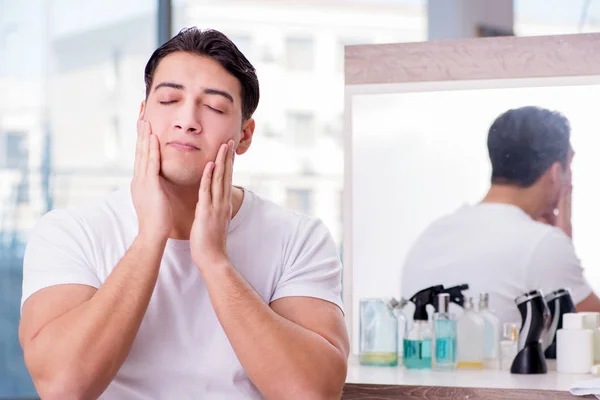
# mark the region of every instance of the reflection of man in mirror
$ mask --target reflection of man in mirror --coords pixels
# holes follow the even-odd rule
[[[488,148],[492,167],[491,188],[480,204],[464,206],[457,211],[434,222],[417,240],[408,254],[402,277],[402,296],[407,297],[421,289],[436,284],[451,286],[468,282],[471,295],[476,296],[481,292],[490,292],[490,307],[495,311],[501,322],[520,322],[520,317],[513,299],[525,292],[538,289],[546,294],[560,288],[569,288],[578,311],[600,311],[600,301],[586,280],[572,243],[571,212],[571,163],[574,153],[570,145],[570,122],[559,113],[536,107],[524,107],[507,111],[498,117],[489,129]]]

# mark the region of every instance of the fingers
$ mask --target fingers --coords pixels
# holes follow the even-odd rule
[[[232,139],[228,143],[228,150],[225,162],[225,168],[224,175],[223,188],[224,198],[228,200],[231,198],[232,186],[233,163],[234,153],[235,155],[234,147],[234,143]]]
[[[149,147],[150,143],[149,136],[149,123],[146,121],[142,121],[142,127],[140,131],[141,133],[141,148],[139,166],[138,172],[141,174],[147,173],[149,156]]]
[[[203,173],[200,184],[199,195],[199,203],[206,205],[212,205],[211,187],[214,167],[215,167],[215,162],[208,162],[205,167]]]
[[[212,203],[218,202],[222,199],[224,194],[223,189],[223,185],[225,170],[225,165],[226,159],[228,152],[228,147],[226,144],[222,144],[220,147],[216,158],[214,170],[212,178],[212,185],[211,189],[212,193]]]
[[[138,119],[137,124],[137,134],[136,147],[134,165],[134,176],[139,174],[140,168],[142,148],[142,127],[143,121]]]
[[[567,185],[562,188],[561,194],[560,192],[559,196],[558,207],[559,211],[561,211],[566,207],[570,207],[571,205],[572,191],[572,186],[568,185]]]
[[[149,154],[148,173],[154,176],[158,176],[160,171],[160,151],[159,142],[157,136],[153,134],[149,134]]]

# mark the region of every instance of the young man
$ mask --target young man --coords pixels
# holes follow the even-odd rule
[[[27,365],[40,396],[45,399],[259,399],[338,399],[345,381],[349,346],[341,306],[341,265],[335,244],[326,228],[319,220],[287,211],[231,183],[234,155],[244,154],[250,147],[256,122],[252,118],[260,96],[255,69],[229,39],[217,31],[184,30],[153,53],[145,69],[146,97],[140,109],[134,175],[130,190],[117,191],[96,204],[72,211],[56,210],[43,217],[29,239],[25,257],[20,339]]]
[[[600,311],[600,301],[586,280],[571,241],[571,162],[573,155],[570,143],[570,128],[568,120],[558,113],[535,107],[526,107],[507,111],[498,117],[489,130],[488,148],[492,166],[492,185],[487,195],[479,205],[464,206],[455,213],[435,222],[419,237],[409,253],[403,270],[402,295],[408,297],[423,288],[436,284],[451,286],[468,282],[471,294],[476,297],[480,292],[490,292],[490,304],[497,314],[501,323],[522,321],[513,299],[527,291],[540,289],[545,294],[560,288],[569,288],[578,311]]]

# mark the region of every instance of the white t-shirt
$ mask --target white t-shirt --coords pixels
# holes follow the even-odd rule
[[[466,294],[474,297],[475,307],[479,300],[479,293],[486,292],[490,294],[490,307],[500,319],[500,328],[504,322],[522,322],[514,300],[520,295],[531,290],[541,290],[544,295],[559,288],[570,288],[574,304],[579,303],[592,293],[592,289],[584,277],[580,262],[575,253],[571,239],[560,229],[535,221],[518,207],[499,203],[484,203],[474,206],[464,206],[455,213],[438,220],[426,229],[410,250],[404,266],[401,285],[403,297],[408,298],[421,289],[439,284],[449,287],[464,283],[469,284],[470,288]],[[460,307],[451,308],[460,313]]]
[[[263,398],[243,369],[216,316],[200,273],[191,258],[189,241],[169,239],[162,259],[158,280],[146,313],[129,355],[113,381],[100,398],[104,400],[209,399],[258,399]],[[267,303],[289,296],[314,297],[334,303],[341,308],[341,264],[335,243],[326,227],[320,220],[288,211],[246,190],[242,205],[230,224],[227,247],[230,259],[237,270]],[[83,284],[98,288],[104,282],[130,246],[138,231],[137,218],[129,190],[120,190],[108,196],[99,203],[73,211],[57,210],[50,212],[41,219],[29,238],[24,261],[22,305],[31,294],[45,287],[61,284]]]

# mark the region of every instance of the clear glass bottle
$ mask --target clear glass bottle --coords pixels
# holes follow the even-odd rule
[[[445,293],[438,294],[438,309],[433,318],[433,343],[432,368],[439,370],[451,370],[455,368],[456,364],[456,346],[457,322],[454,315],[449,313],[450,295]]]
[[[397,336],[399,345],[398,346],[398,364],[401,365],[403,361],[403,339],[405,335],[408,325],[408,319],[403,311],[404,308],[408,303],[407,299],[401,298],[399,302],[393,298],[390,303],[393,312],[397,320]]]
[[[483,318],[485,323],[484,332],[484,360],[486,368],[498,369],[499,338],[500,324],[498,317],[493,313],[489,307],[489,293],[481,293],[479,301],[479,310],[478,314]]]
[[[361,299],[359,305],[360,309],[359,320],[359,361],[361,365],[395,366],[398,364],[398,321],[393,311],[394,308],[392,299],[387,299],[376,298],[372,299]]]
[[[457,325],[457,368],[483,368],[484,364],[484,343],[485,323],[483,319],[474,311],[473,298],[469,297],[465,302],[464,307],[464,311],[462,315],[458,320]]]
[[[505,323],[503,326],[503,334],[504,340],[500,341],[500,369],[506,371],[510,371],[513,361],[516,356],[518,351],[518,347],[519,325],[516,323]]]

